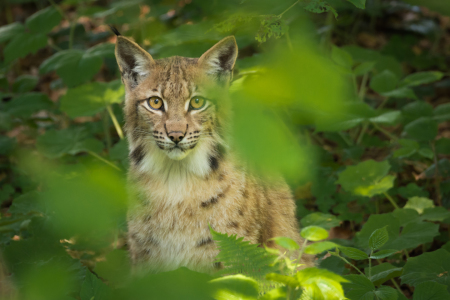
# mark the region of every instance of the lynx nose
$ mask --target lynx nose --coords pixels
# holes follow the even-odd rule
[[[184,137],[184,133],[180,131],[173,131],[168,134],[168,135],[171,140],[176,144],[178,144]]]

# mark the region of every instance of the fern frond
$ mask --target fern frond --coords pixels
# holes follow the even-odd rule
[[[280,271],[280,265],[274,263],[277,256],[269,253],[263,248],[256,244],[252,244],[247,241],[243,241],[243,237],[237,238],[237,236],[225,234],[217,232],[210,228],[213,240],[220,251],[215,260],[222,263],[224,268],[216,273],[218,276],[240,274],[253,278],[260,284],[260,290],[263,292],[274,287],[273,283],[266,280],[266,274],[274,272]]]

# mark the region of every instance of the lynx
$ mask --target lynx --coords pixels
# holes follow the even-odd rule
[[[289,237],[301,244],[295,212],[295,204],[287,184],[282,181],[266,183],[244,170],[229,147],[230,103],[227,94],[238,52],[235,37],[229,36],[220,41],[199,58],[173,57],[155,60],[151,55],[130,39],[123,36],[115,30],[117,37],[115,52],[126,93],[124,106],[126,134],[129,142],[130,162],[129,177],[131,200],[128,216],[128,243],[131,259],[136,269],[148,272],[168,271],[183,266],[198,271],[211,273],[224,266],[214,261],[218,251],[211,237],[209,226],[221,233],[235,234],[253,243],[276,247],[270,239],[279,236]],[[306,265],[312,265],[312,257],[307,257]]]

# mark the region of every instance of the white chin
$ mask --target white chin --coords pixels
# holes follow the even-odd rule
[[[175,149],[167,151],[166,152],[167,156],[171,159],[174,160],[178,160],[178,161],[183,159],[188,155],[188,151],[190,150],[181,151],[183,150],[176,148]]]

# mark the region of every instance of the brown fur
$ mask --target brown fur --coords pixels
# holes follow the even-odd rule
[[[218,251],[211,237],[208,224],[218,232],[238,235],[253,243],[275,246],[268,240],[279,235],[289,237],[301,244],[295,212],[295,205],[288,187],[283,181],[263,183],[239,166],[227,144],[227,128],[230,123],[230,111],[227,92],[237,54],[237,47],[234,37],[225,38],[198,59],[179,57],[155,60],[135,43],[124,37],[118,36],[116,55],[126,90],[125,112],[126,118],[126,130],[130,146],[130,169],[129,174],[131,201],[128,218],[129,248],[132,260],[137,269],[154,272],[171,270],[184,266],[197,271],[212,272],[217,266],[214,261]],[[200,95],[210,100],[207,107],[200,111],[187,110],[189,100],[194,95]],[[146,99],[155,96],[164,99],[165,111],[154,111],[146,105]],[[177,149],[169,137],[173,131],[184,136]],[[311,265],[311,258],[307,258],[307,265]]]

